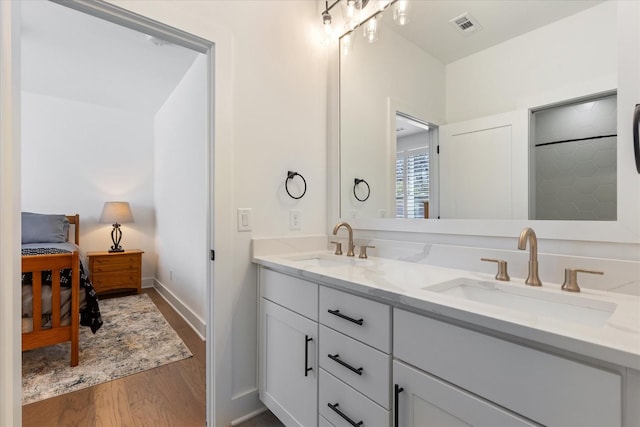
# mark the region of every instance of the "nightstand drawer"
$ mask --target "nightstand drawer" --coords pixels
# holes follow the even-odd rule
[[[140,265],[140,254],[136,255],[130,255],[114,258],[116,257],[97,257],[93,262],[93,273],[129,270],[138,270]]]
[[[90,279],[97,293],[110,291],[134,289],[140,294],[141,288],[141,275],[142,269],[141,264],[143,251],[138,250],[127,250],[129,251],[112,253],[106,252],[89,252],[87,255],[89,262],[89,269]]]
[[[94,287],[104,289],[108,287],[112,288],[129,287],[136,288],[140,275],[139,271],[126,272],[128,273],[117,272],[94,274],[92,281]]]

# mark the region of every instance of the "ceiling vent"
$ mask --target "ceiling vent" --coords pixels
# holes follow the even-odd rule
[[[478,31],[482,29],[482,27],[474,17],[467,12],[457,17],[450,20],[449,22],[455,26],[461,33],[467,36]]]

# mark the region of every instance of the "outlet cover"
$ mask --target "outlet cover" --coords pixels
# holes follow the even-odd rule
[[[292,209],[291,211],[290,209],[290,216],[289,220],[290,220],[289,226],[290,230],[301,230],[302,226],[302,213],[301,211],[296,209]]]

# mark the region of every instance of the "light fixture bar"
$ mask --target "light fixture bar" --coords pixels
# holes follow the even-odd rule
[[[381,9],[377,8],[376,11],[357,25],[347,31],[338,38],[342,38],[343,37],[347,34],[353,31],[358,27],[362,25],[374,17],[381,14],[384,11],[396,3],[399,0],[391,0]],[[334,6],[342,0],[338,0],[332,4],[328,9],[329,10]]]
[[[334,6],[335,6],[342,0],[336,0],[335,2],[331,4],[331,6],[328,5],[328,1],[325,1],[325,5],[326,5],[325,9],[322,15],[328,14]]]

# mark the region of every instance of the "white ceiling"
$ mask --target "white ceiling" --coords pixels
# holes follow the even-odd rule
[[[51,96],[143,113],[154,114],[164,102],[193,63],[199,53],[177,45],[158,46],[147,40],[146,35],[48,1],[22,1],[22,55],[21,74],[23,90]]]
[[[383,13],[383,24],[388,28],[383,28],[379,37],[384,37],[384,29],[391,29],[413,42],[445,64],[449,63],[507,40],[601,3],[601,0],[432,0],[411,0],[409,12],[410,20],[408,24],[400,27],[393,22],[393,14],[390,9]],[[466,12],[470,13],[483,28],[470,35],[462,34],[450,21]]]
[[[22,85],[24,90],[52,96],[117,108],[153,114],[157,111],[196,58],[197,52],[175,45],[158,46],[148,41],[143,34],[45,0],[22,1]],[[390,10],[385,12],[384,19],[393,29],[421,46],[445,64],[597,4],[601,0],[503,0],[491,1],[469,0],[411,0],[411,22],[403,28],[392,23]],[[470,36],[463,36],[448,20],[468,11],[484,28]]]

